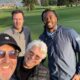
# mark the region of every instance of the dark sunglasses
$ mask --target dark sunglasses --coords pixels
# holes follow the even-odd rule
[[[8,51],[7,54],[8,54],[10,58],[14,59],[17,58],[17,57],[19,53],[19,52],[15,50],[10,50],[12,51]],[[6,54],[6,51],[0,50],[0,58],[4,58]]]

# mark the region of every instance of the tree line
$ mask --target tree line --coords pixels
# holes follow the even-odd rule
[[[54,5],[59,6],[64,6],[65,5],[67,7],[73,7],[73,5],[78,6],[80,4],[80,0],[23,0],[22,3],[24,3],[24,6],[27,6],[28,9],[31,10],[34,8],[34,5],[38,5],[45,6],[53,5],[54,7]]]

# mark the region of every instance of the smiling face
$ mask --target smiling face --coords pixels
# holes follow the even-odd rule
[[[13,73],[16,67],[17,61],[17,57],[15,58],[11,58],[9,55],[10,51],[15,51],[15,50],[12,46],[5,44],[7,45],[4,45],[0,46],[0,51],[3,51],[5,52],[5,56],[3,57],[1,57],[1,52],[0,53],[0,80],[9,80]]]
[[[15,13],[13,16],[13,24],[15,28],[17,31],[21,31],[23,26],[24,21],[24,17],[23,17],[22,13]]]
[[[39,64],[41,63],[39,62],[41,62],[43,58],[43,54],[40,48],[35,46],[33,47],[27,52],[26,51],[25,60],[25,68],[26,66],[29,70],[30,69]]]
[[[49,11],[43,14],[43,21],[49,31],[52,32],[55,30],[55,26],[57,25],[57,16],[51,11]]]

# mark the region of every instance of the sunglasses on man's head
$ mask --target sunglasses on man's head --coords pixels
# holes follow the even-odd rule
[[[6,53],[6,51],[0,50],[0,58],[4,58],[6,54],[7,54],[8,54],[10,58],[14,59],[17,58],[18,54],[18,51],[14,50],[9,51]]]

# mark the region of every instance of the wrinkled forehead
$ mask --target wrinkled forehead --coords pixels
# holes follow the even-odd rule
[[[34,46],[25,53],[28,55],[31,53],[33,53],[35,55],[42,56],[43,55],[40,47],[36,46]]]
[[[41,51],[40,47],[36,46],[31,46],[33,47],[28,50],[31,51],[35,54],[42,52]]]

